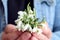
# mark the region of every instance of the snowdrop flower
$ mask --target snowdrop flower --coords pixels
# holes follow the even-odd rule
[[[17,23],[17,27],[16,27],[20,32],[22,25],[22,21],[20,21]]]
[[[25,14],[28,14],[24,11],[20,11],[17,13],[21,16]]]
[[[36,32],[37,31],[37,27],[34,27],[32,31],[32,32]]]
[[[33,32],[37,32],[38,34],[42,32],[42,30],[41,29],[37,27],[38,21],[39,20],[35,20],[39,18],[36,18],[36,14],[34,10],[32,11],[28,3],[27,10],[23,11],[19,11],[18,14],[18,19],[14,22],[18,25],[16,26],[19,31],[21,30],[23,32],[27,30],[28,31],[32,33]],[[46,25],[42,24],[40,24],[44,26]],[[33,28],[31,27],[34,26]],[[32,23],[33,23],[33,24],[32,25]],[[35,28],[35,26],[36,26],[36,27]]]
[[[34,19],[34,15],[33,14],[29,14],[28,18],[30,18]]]
[[[32,28],[30,27],[28,28],[31,33],[32,33]]]
[[[26,15],[27,13],[24,11],[23,13]]]
[[[18,16],[19,20],[20,19],[24,18],[22,16]]]
[[[18,18],[21,19],[22,19],[24,15],[26,15],[28,14],[24,11],[19,11],[18,14],[19,14]]]
[[[29,27],[32,27],[28,24],[26,24],[23,28],[22,26],[22,30],[23,32],[29,29]]]
[[[36,27],[34,27],[32,31],[33,32],[37,32],[38,34],[42,33],[42,30],[40,28]]]
[[[17,24],[18,23],[18,19],[14,21],[16,22],[15,23]]]
[[[22,21],[19,21],[17,24],[18,27],[21,27],[22,25]]]
[[[23,11],[19,11],[18,13],[21,17],[22,15],[23,17],[24,13]]]

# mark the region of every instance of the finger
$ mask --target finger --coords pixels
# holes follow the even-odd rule
[[[7,33],[9,34],[4,33],[2,36],[2,40],[14,40],[18,38],[16,37],[20,36],[16,33]]]
[[[16,25],[8,24],[5,29],[4,32],[9,33],[17,31],[16,27],[14,26]]]
[[[43,32],[42,33],[49,38],[51,38],[52,33],[51,30],[50,30],[47,22],[45,22],[45,24],[43,26],[42,30]]]
[[[46,22],[43,27],[42,29],[43,33],[47,34],[49,30],[47,22]]]
[[[32,40],[39,40],[35,37],[33,36],[29,39]]]
[[[51,30],[48,28],[47,29],[43,29],[43,32],[42,33],[49,38],[51,38],[52,34]]]
[[[3,32],[2,36],[2,40],[14,40],[18,38],[22,33],[21,31],[17,31],[15,32],[9,33]]]
[[[31,38],[31,33],[27,32],[25,32],[16,40],[29,40],[30,36]]]
[[[7,37],[7,35],[4,31],[2,34],[2,40],[8,40]]]
[[[14,40],[17,39],[18,35],[15,33],[9,33],[7,38],[10,40]]]
[[[33,36],[37,38],[39,40],[49,40],[46,36],[42,34],[38,34],[34,33]]]

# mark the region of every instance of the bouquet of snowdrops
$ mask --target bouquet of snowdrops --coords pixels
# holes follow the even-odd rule
[[[40,23],[38,22],[38,18],[36,18],[36,12],[34,8],[32,12],[31,7],[29,6],[29,4],[27,5],[27,9],[25,9],[25,11],[20,11],[18,12],[18,19],[17,20],[15,20],[15,22],[17,25],[16,27],[20,31],[21,30],[23,33],[24,31],[28,31],[32,33],[33,32],[41,33],[42,31],[40,27],[43,27],[42,22],[44,22],[44,17],[43,20]],[[39,25],[40,25],[40,26]],[[39,27],[38,26],[39,26]]]

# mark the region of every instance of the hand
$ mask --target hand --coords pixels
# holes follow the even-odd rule
[[[52,35],[52,33],[48,26],[47,22],[43,25],[47,25],[45,26],[44,26],[42,30],[43,32],[39,34],[35,33],[33,33],[33,38],[32,36],[31,40],[35,39],[38,40],[50,40],[50,39]]]
[[[45,24],[46,26],[41,30],[43,30],[43,34],[49,38],[50,39],[52,35],[52,32],[49,27],[47,21]]]
[[[22,32],[18,33],[18,32],[14,25],[10,24],[8,24],[5,29],[2,35],[2,40],[15,40],[21,33]]]
[[[50,29],[48,28],[48,24],[47,23],[43,24],[47,26],[43,26],[45,27],[42,29],[43,32],[39,34],[35,33],[32,33],[30,38],[25,40],[50,40],[52,33]],[[26,35],[22,37],[21,35],[18,40],[23,40],[25,38],[29,38],[25,36],[27,36],[27,33]]]
[[[14,25],[9,24],[11,25],[7,25],[7,28],[6,26],[4,33],[3,31],[2,40],[50,40],[52,33],[50,29],[48,27],[47,23],[45,24],[46,26],[42,29],[43,31],[44,32],[38,35],[37,33],[32,33],[32,34],[28,32],[23,32],[19,31],[21,32],[17,31],[17,30]]]
[[[20,30],[20,32],[18,31],[17,30],[14,25],[10,24],[8,25],[7,25],[4,31],[2,36],[2,40],[29,40],[30,36],[31,38],[31,33],[27,32],[22,33]]]
[[[38,40],[51,40],[44,35],[45,34],[40,34],[38,35],[37,33],[33,33],[33,35],[31,39],[31,40],[35,40],[33,39]]]
[[[27,40],[50,40],[52,33],[48,26],[47,22],[43,25],[45,25],[42,29],[43,32],[39,34],[35,33],[32,33],[30,38]],[[25,36],[29,36],[27,35],[26,35],[23,37],[20,36],[19,40],[23,40],[25,38],[29,38]]]

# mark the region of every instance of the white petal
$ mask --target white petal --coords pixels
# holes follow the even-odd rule
[[[22,25],[22,21],[19,21],[17,24],[18,27],[20,28]]]
[[[23,13],[26,15],[27,13],[24,11]]]
[[[22,19],[24,17],[22,16],[18,16],[19,19]]]
[[[17,26],[16,27],[18,30],[19,32],[21,29],[21,28]]]
[[[23,16],[24,12],[23,11],[19,11],[18,14],[21,16]]]
[[[28,18],[30,18],[34,19],[34,15],[33,14],[29,14]]]
[[[29,30],[32,34],[32,27],[30,25]]]
[[[32,31],[35,32],[37,31],[37,27],[34,27]]]
[[[22,32],[23,31],[29,30],[28,29],[30,25],[28,24],[26,24],[23,28]]]
[[[16,19],[18,20],[15,20],[16,25],[20,19]]]

